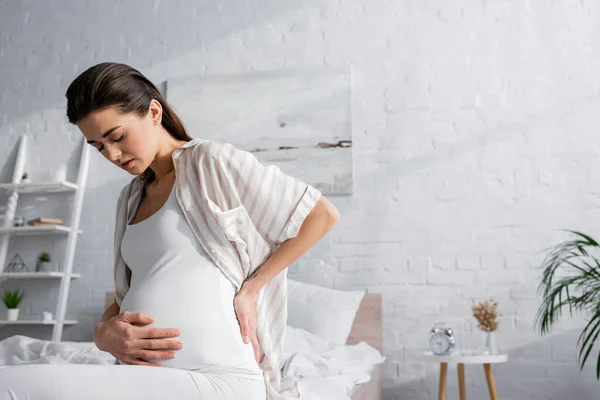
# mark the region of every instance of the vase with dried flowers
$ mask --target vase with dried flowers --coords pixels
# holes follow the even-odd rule
[[[496,339],[496,331],[499,325],[498,317],[503,316],[497,311],[498,303],[492,298],[489,299],[482,302],[476,302],[473,299],[472,311],[473,315],[478,322],[478,328],[484,332],[484,343],[485,351],[487,354],[494,355],[498,354]]]

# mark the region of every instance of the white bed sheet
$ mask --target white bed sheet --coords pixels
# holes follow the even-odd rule
[[[380,352],[365,342],[343,346],[335,345],[306,331],[288,326],[284,343],[284,354],[281,365],[284,376],[296,377],[302,400],[349,400],[353,390],[357,385],[368,382],[373,365],[386,361]],[[0,341],[0,365],[5,368],[11,365],[28,364],[89,364],[112,365],[115,360],[110,354],[99,350],[93,342],[54,342],[37,339],[21,335],[16,335]]]

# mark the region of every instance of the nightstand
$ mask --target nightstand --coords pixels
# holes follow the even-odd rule
[[[464,366],[466,364],[482,364],[484,369],[491,400],[498,400],[491,364],[505,363],[508,359],[507,354],[489,355],[474,355],[473,352],[462,352],[456,351],[450,355],[440,356],[436,355],[431,352],[426,352],[422,355],[429,361],[440,362],[439,391],[439,400],[446,400],[446,382],[448,363],[457,364],[460,400],[466,400],[466,392]]]

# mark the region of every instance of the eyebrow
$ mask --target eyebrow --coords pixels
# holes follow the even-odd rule
[[[102,136],[102,138],[105,138],[112,133],[112,132],[122,126],[120,125],[119,125],[112,128],[105,132]],[[90,144],[96,143],[96,141],[94,140],[88,140],[87,143]]]

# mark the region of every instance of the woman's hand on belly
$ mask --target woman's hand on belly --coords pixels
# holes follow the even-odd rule
[[[182,343],[168,338],[178,337],[180,333],[176,328],[160,328],[143,326],[154,322],[153,318],[140,312],[130,312],[126,311],[96,326],[94,336],[97,347],[101,350],[109,353],[119,360],[127,364],[153,366],[163,366],[159,363],[149,362],[145,360],[165,360],[174,358],[176,353],[172,350],[178,350],[182,348]]]

